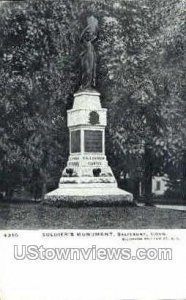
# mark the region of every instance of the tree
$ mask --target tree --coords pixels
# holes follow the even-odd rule
[[[46,191],[46,185],[51,173],[62,167],[66,158],[68,145],[67,143],[66,112],[67,99],[73,90],[74,80],[74,74],[72,73],[73,55],[73,36],[70,35],[70,29],[69,10],[68,3],[64,2],[60,2],[60,9],[64,13],[62,17],[56,2],[50,1],[29,1],[29,3],[16,5],[14,9],[7,7],[7,13],[5,14],[4,27],[3,59],[1,85],[1,105],[2,111],[1,130],[5,133],[2,136],[2,146],[1,150],[4,154],[1,160],[2,165],[5,165],[6,170],[10,170],[10,164],[24,165],[28,182],[34,178],[35,172],[38,173],[41,180],[42,192],[42,197]],[[56,16],[59,18],[55,24]],[[66,19],[63,18],[66,13]]]
[[[109,124],[107,134],[107,154],[115,173],[118,178],[121,172],[144,182],[147,203],[150,199],[152,176],[158,172],[164,172],[172,164],[185,163],[185,86],[184,66],[185,24],[183,11],[184,1],[160,1],[144,0],[136,1],[121,0],[115,1],[111,0],[80,0],[76,2],[72,0],[47,0],[29,1],[2,6],[0,53],[1,57],[0,88],[0,112],[2,117],[0,121],[0,154],[0,170],[3,174],[4,182],[9,188],[22,184],[34,192],[37,181],[38,189],[43,196],[47,188],[55,184],[66,161],[68,150],[68,133],[66,125],[66,109],[72,107],[73,93],[79,88],[80,70],[80,61],[79,56],[81,49],[79,39],[80,33],[84,27],[87,15],[94,14],[98,18],[100,27],[99,38],[97,42],[98,62],[98,78],[97,87],[102,95],[102,105],[108,107]],[[20,173],[15,180],[14,172]],[[10,179],[12,175],[12,184]],[[52,177],[54,181],[50,182]]]

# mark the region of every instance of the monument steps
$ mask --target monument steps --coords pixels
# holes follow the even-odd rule
[[[125,191],[118,188],[110,188],[89,188],[83,189],[79,188],[75,189],[63,189],[63,191],[59,188],[47,194],[45,198],[44,204],[51,205],[55,205],[59,207],[68,206],[72,207],[75,206],[77,207],[82,206],[125,206],[130,205],[128,206],[134,205],[133,198],[131,194]]]

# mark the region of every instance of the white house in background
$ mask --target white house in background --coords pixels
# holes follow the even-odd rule
[[[168,180],[168,176],[166,174],[163,176],[154,176],[152,179],[152,193],[156,195],[163,195],[168,188],[167,184]]]

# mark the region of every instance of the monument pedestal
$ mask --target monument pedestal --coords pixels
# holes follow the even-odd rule
[[[74,94],[74,104],[72,109],[67,111],[67,119],[70,137],[70,155],[66,167],[62,173],[59,184],[59,188],[45,195],[45,201],[49,202],[52,201],[81,201],[92,202],[107,201],[111,202],[116,201],[123,201],[132,202],[133,198],[132,194],[122,190],[117,187],[117,183],[112,171],[108,164],[105,154],[105,128],[107,124],[107,109],[101,107],[100,98],[100,94],[95,91],[84,91]]]

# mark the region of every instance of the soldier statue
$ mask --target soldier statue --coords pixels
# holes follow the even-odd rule
[[[84,49],[80,54],[81,58],[82,77],[81,80],[81,89],[90,89],[95,88],[96,84],[96,55],[94,47],[94,42],[96,41],[98,34],[98,20],[93,16],[87,18],[87,24],[88,24],[81,34],[81,39],[80,39],[83,45]]]

